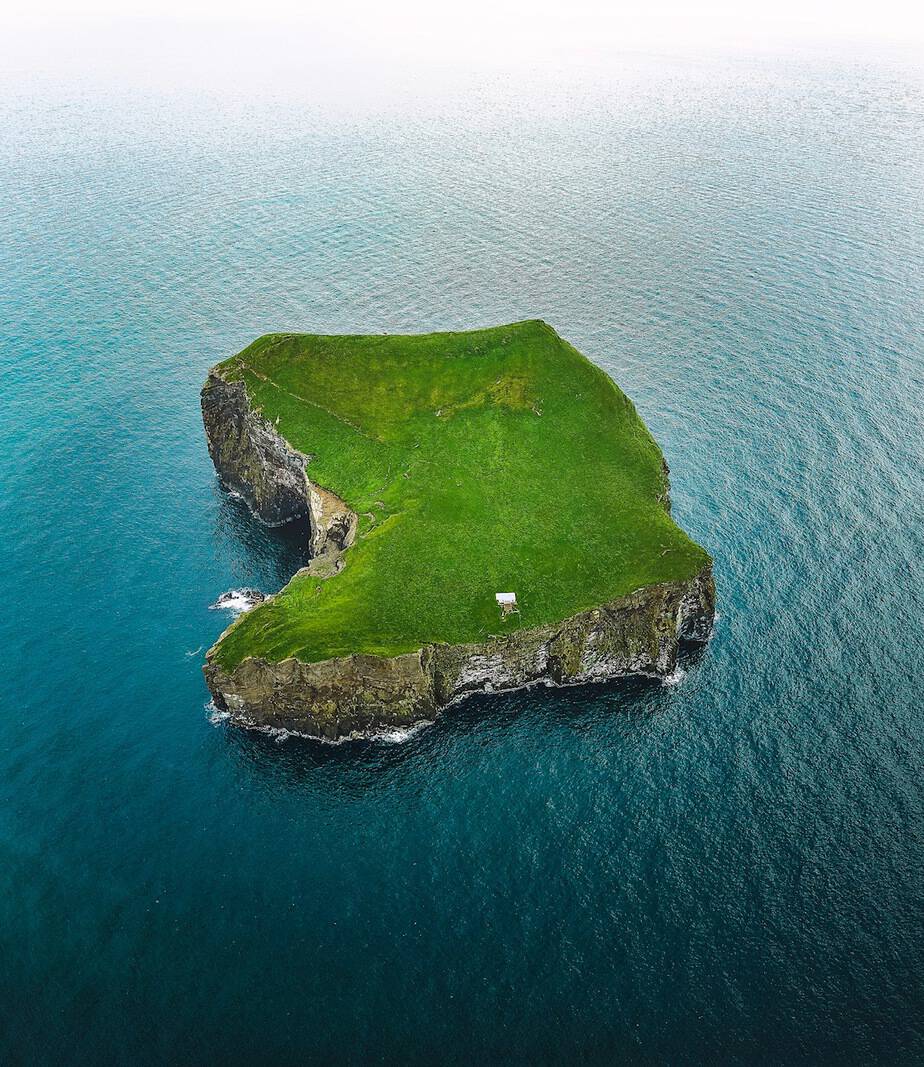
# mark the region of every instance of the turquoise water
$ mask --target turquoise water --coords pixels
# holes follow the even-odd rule
[[[666,63],[577,82],[489,80],[473,89],[330,113],[319,100],[107,93],[92,87],[9,85],[0,110],[0,586],[4,595],[0,732],[0,1058],[11,1063],[462,1063],[908,1061],[924,1058],[924,656],[924,464],[924,81],[910,69],[859,61]],[[208,605],[232,585],[277,589],[301,562],[297,536],[264,532],[216,485],[201,430],[197,393],[209,366],[266,330],[387,331],[467,327],[541,316],[612,374],[633,398],[670,460],[676,518],[714,554],[721,610],[713,642],[674,686],[638,682],[470,701],[406,740],[328,747],[240,732],[209,720],[201,654],[228,621]]]

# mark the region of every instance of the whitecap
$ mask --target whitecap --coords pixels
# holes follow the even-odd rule
[[[215,602],[209,606],[211,610],[226,610],[239,614],[249,610],[264,600],[266,596],[257,590],[249,588],[233,589],[221,594]]]
[[[230,712],[221,710],[213,703],[215,702],[211,700],[206,703],[205,708],[208,716],[208,720],[212,725],[217,726],[229,720],[230,716]]]
[[[406,727],[387,727],[373,732],[367,735],[368,739],[388,743],[402,743],[415,735],[426,727],[432,725],[432,721],[422,720]]]

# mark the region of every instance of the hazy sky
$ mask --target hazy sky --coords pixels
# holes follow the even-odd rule
[[[506,48],[552,53],[577,46],[618,47],[700,47],[705,44],[759,44],[767,40],[804,39],[810,40],[867,39],[901,43],[924,42],[924,3],[904,0],[672,0],[472,0],[323,0],[53,0],[4,0],[0,5],[0,21],[68,21],[81,18],[138,16],[163,19],[273,22],[298,21],[329,37],[353,36],[402,48],[423,48],[439,44],[461,55],[467,48],[475,53]]]
[[[158,0],[0,0],[0,87],[5,95],[21,93],[40,83],[67,86],[106,84],[150,90],[225,87],[240,93],[279,92],[287,85],[314,92],[335,103],[359,96],[374,100],[396,79],[417,83],[498,72],[514,78],[519,71],[554,70],[587,76],[592,70],[612,71],[616,56],[647,55],[771,52],[787,54],[798,47],[897,51],[924,72],[924,0],[914,4],[892,0],[689,0],[396,0]]]

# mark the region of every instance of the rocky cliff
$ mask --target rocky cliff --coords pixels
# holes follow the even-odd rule
[[[203,670],[215,703],[241,725],[283,728],[330,740],[367,734],[383,727],[405,726],[433,717],[448,704],[470,693],[510,690],[537,683],[560,685],[600,681],[630,674],[667,676],[675,669],[681,640],[708,640],[714,615],[715,590],[710,566],[690,580],[651,585],[557,623],[509,632],[480,644],[429,644],[415,651],[392,657],[358,654],[307,663],[291,657],[278,663],[250,656],[228,672],[218,664],[213,645]],[[210,454],[223,483],[243,497],[261,520],[272,525],[307,515],[310,526],[311,573],[323,578],[335,575],[349,557],[341,557],[356,537],[357,517],[343,501],[308,478],[309,457],[292,449],[271,424],[252,408],[243,382],[228,381],[213,369],[202,392],[202,408]],[[669,507],[666,489],[663,504]]]
[[[343,551],[354,541],[358,517],[339,497],[312,482],[306,473],[310,458],[295,450],[281,437],[272,424],[252,408],[243,382],[227,380],[213,368],[201,393],[201,406],[209,452],[220,479],[225,486],[242,497],[261,521],[270,526],[280,525],[300,517],[308,517],[310,534],[309,548],[312,556]]]
[[[676,668],[680,639],[705,640],[711,628],[714,609],[714,586],[710,570],[690,582],[650,586],[557,624],[516,631],[477,645],[432,644],[409,654],[388,658],[360,654],[313,663],[289,659],[276,663],[250,657],[228,674],[209,657],[204,672],[215,703],[242,724],[279,727],[330,740],[363,734],[385,726],[402,726],[433,717],[442,707],[470,693],[509,690],[540,682],[556,685],[601,681],[631,674],[666,676]]]

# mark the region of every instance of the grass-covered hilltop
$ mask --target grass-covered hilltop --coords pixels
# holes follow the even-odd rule
[[[213,460],[226,483],[242,492],[261,517],[275,522],[306,511],[312,519],[312,542],[329,561],[300,571],[279,594],[239,618],[209,654],[210,682],[293,660],[305,665],[340,659],[355,667],[364,654],[371,664],[437,646],[510,645],[518,631],[540,631],[648,587],[709,581],[705,613],[712,617],[710,557],[675,524],[669,514],[667,473],[660,450],[631,404],[610,378],[539,320],[475,331],[404,336],[267,335],[213,369],[203,392],[203,408]],[[502,617],[494,597],[500,591],[515,591],[520,613]],[[313,689],[305,710],[316,721],[321,711],[319,692]],[[243,696],[242,717],[254,704]]]

